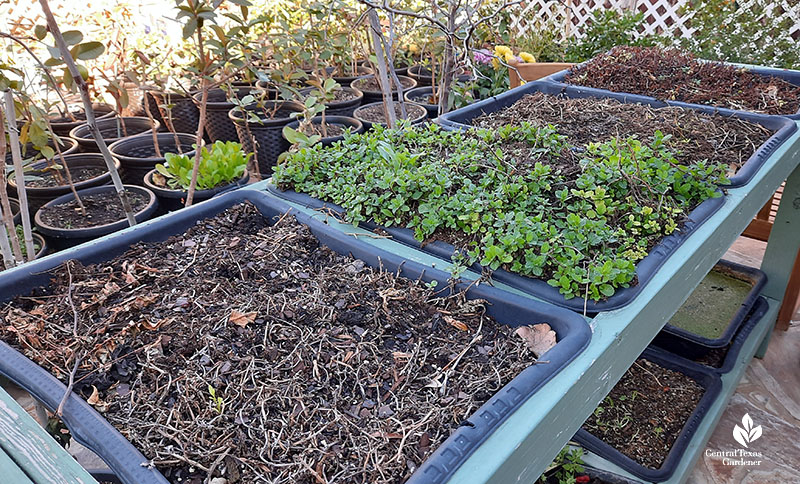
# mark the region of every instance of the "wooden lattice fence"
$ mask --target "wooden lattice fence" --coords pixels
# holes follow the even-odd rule
[[[645,22],[641,34],[658,34],[688,38],[692,34],[691,15],[681,12],[689,0],[530,0],[512,12],[511,28],[520,35],[530,28],[538,28],[550,26],[560,29],[562,40],[571,37],[582,37],[587,22],[597,10],[610,9],[638,11],[644,13]],[[787,18],[791,21],[790,36],[800,43],[800,0],[777,0],[770,3],[772,17],[782,20]],[[745,12],[758,0],[744,0],[739,2],[739,12]]]

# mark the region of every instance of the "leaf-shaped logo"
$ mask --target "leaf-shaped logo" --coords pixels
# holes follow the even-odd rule
[[[742,428],[738,424],[734,426],[733,435],[734,439],[741,445],[746,448],[749,446],[747,445],[761,437],[762,429],[760,425],[753,428],[753,421],[749,414],[745,414],[742,419]]]

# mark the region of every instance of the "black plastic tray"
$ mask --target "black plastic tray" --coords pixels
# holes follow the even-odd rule
[[[767,301],[762,297],[758,297],[756,301],[741,327],[729,345],[721,366],[719,368],[707,365],[697,361],[693,362],[718,373],[721,375],[728,373],[733,369],[738,359],[742,347],[754,329],[762,320],[769,308]],[[675,348],[662,342],[653,341],[651,348],[657,348],[658,350],[668,352],[676,356],[680,356],[680,348],[675,352]]]
[[[691,359],[702,357],[713,349],[722,348],[730,344],[734,336],[740,328],[751,311],[763,287],[767,281],[767,275],[760,270],[725,260],[720,260],[711,271],[719,267],[746,275],[753,283],[752,288],[732,318],[723,334],[719,337],[713,339],[704,337],[667,323],[662,330],[658,333],[653,341],[655,345],[666,349],[675,354]]]
[[[722,62],[712,61],[725,65],[732,65],[736,67],[744,68],[754,74],[765,76],[777,77],[785,80],[794,85],[800,86],[800,71],[794,70],[755,66],[746,66]],[[700,108],[709,109],[720,114],[748,112],[748,111],[737,110],[700,104],[688,103],[680,101],[675,101],[667,100],[667,104],[676,106],[687,107],[694,109]],[[565,78],[570,69],[566,69],[558,72],[546,77],[545,81],[557,83],[563,86],[573,86],[566,83]],[[598,95],[613,92],[607,90],[592,88],[583,88],[590,92],[594,93]],[[800,120],[800,111],[791,115],[772,115],[779,117],[785,117],[794,120]],[[648,96],[639,96],[652,101],[657,99],[656,98]]]
[[[471,128],[471,120],[481,115],[495,112],[512,105],[526,95],[538,92],[551,95],[558,95],[570,98],[596,98],[613,99],[625,103],[636,103],[648,105],[656,108],[676,105],[705,113],[737,118],[758,124],[774,132],[772,136],[752,154],[735,175],[730,178],[729,183],[721,186],[728,188],[733,188],[746,185],[774,152],[798,129],[796,123],[786,117],[772,116],[741,111],[725,110],[708,106],[683,103],[666,103],[653,98],[634,94],[620,93],[560,83],[549,82],[549,77],[542,80],[528,83],[499,95],[445,114],[439,117],[439,123],[445,129],[451,130],[458,129],[465,130]],[[798,72],[798,83],[800,83],[800,72]],[[556,76],[566,72],[566,71],[552,75]]]
[[[689,236],[698,227],[716,212],[724,203],[724,197],[706,200],[692,211],[682,229],[662,239],[636,266],[637,284],[627,288],[620,288],[608,299],[600,301],[587,301],[585,307],[587,314],[594,315],[600,312],[618,309],[630,303],[653,277],[672,254]],[[530,278],[499,269],[492,272],[492,279],[509,285],[531,295],[556,305],[580,312],[584,312],[584,299],[577,297],[567,300],[557,289],[541,279]],[[423,245],[414,238],[413,230],[405,228],[391,228],[381,227],[371,222],[363,222],[358,225],[370,230],[380,229],[386,231],[394,240],[449,261],[457,249],[453,246],[439,240]],[[281,191],[273,184],[268,184],[267,190],[279,197],[313,209],[329,209],[340,214],[344,214],[344,209],[336,204],[321,201],[308,195],[289,190]],[[484,268],[476,262],[469,269],[482,274]]]
[[[670,370],[681,372],[696,381],[705,391],[698,405],[684,426],[659,470],[643,466],[582,428],[575,434],[574,438],[581,446],[613,463],[628,472],[649,482],[661,482],[669,479],[675,471],[699,425],[722,390],[722,381],[717,373],[694,363],[666,352],[654,350],[648,348],[642,353],[641,357]]]
[[[0,277],[0,303],[49,283],[49,271],[69,259],[77,259],[86,264],[108,260],[123,253],[134,243],[163,241],[172,235],[182,233],[200,220],[211,217],[227,208],[247,200],[255,204],[264,216],[272,219],[292,210],[298,221],[309,226],[321,243],[340,253],[350,254],[373,267],[380,267],[415,280],[438,281],[440,287],[448,287],[449,274],[400,257],[331,228],[322,222],[291,208],[283,202],[260,191],[245,189],[238,190],[137,226],[2,273]],[[500,390],[447,439],[419,468],[409,483],[444,483],[473,451],[512,413],[544,384],[584,350],[591,338],[591,330],[583,318],[569,311],[505,292],[486,285],[472,286],[460,282],[456,287],[467,290],[468,297],[488,300],[487,313],[500,322],[514,326],[547,321],[557,334],[558,343],[540,359],[550,363],[531,365]],[[130,484],[165,483],[165,479],[154,469],[143,465],[148,461],[89,405],[73,392],[65,406],[63,419],[75,439],[99,455],[124,482]],[[29,392],[51,409],[57,408],[66,387],[46,371],[3,342],[0,342],[0,372]]]

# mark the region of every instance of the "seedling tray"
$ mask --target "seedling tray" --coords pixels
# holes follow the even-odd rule
[[[800,71],[796,70],[773,68],[732,63],[718,62],[719,64],[728,65],[732,65],[739,68],[745,68],[751,73],[763,76],[777,77],[783,79],[792,84],[800,86]],[[734,110],[729,108],[717,107],[706,105],[667,100],[665,104],[676,106],[686,107],[694,109],[701,109],[722,114],[731,113],[742,113],[747,111]],[[557,83],[561,86],[571,86],[578,87],[564,82],[569,69],[567,69],[551,75],[544,79],[547,81]],[[603,95],[615,92],[602,89],[590,88],[581,88],[596,95]],[[781,116],[777,115],[773,115],[773,117],[785,117],[794,120],[800,120],[800,111],[794,114]],[[658,101],[656,98],[647,96],[636,96],[652,101]],[[624,94],[628,96],[631,94]]]
[[[713,349],[722,348],[730,344],[734,336],[740,328],[751,311],[758,298],[759,293],[767,281],[767,277],[762,271],[725,260],[720,260],[712,271],[716,270],[735,278],[745,280],[752,285],[749,292],[730,321],[724,332],[717,338],[707,338],[680,327],[667,323],[663,329],[655,338],[653,343],[657,346],[664,348],[673,353],[691,359],[702,357]]]
[[[750,335],[755,328],[762,320],[769,308],[767,301],[762,297],[756,298],[756,300],[750,312],[738,332],[730,343],[725,356],[719,368],[700,362],[694,362],[721,375],[727,374],[733,369],[737,362],[742,348]],[[659,341],[654,341],[651,348],[657,349],[681,356],[666,345],[661,345]]]
[[[569,311],[502,291],[486,285],[477,286],[460,283],[454,287],[467,291],[468,298],[480,298],[488,301],[487,313],[499,322],[513,326],[546,321],[557,334],[558,343],[539,359],[542,363],[529,366],[491,398],[461,425],[420,467],[408,483],[441,483],[446,481],[461,464],[498,426],[543,385],[584,350],[590,341],[591,331],[583,318]],[[36,287],[46,286],[49,281],[48,272],[67,260],[76,259],[86,264],[105,261],[123,253],[133,244],[140,242],[156,242],[186,231],[199,220],[211,217],[230,207],[245,201],[251,201],[266,218],[274,220],[292,209],[281,201],[255,190],[238,190],[188,208],[2,273],[0,277],[0,303],[28,293]],[[75,394],[71,394],[65,405],[63,419],[75,439],[99,455],[123,482],[141,484],[167,482],[158,471],[147,465],[145,457],[87,403]],[[400,257],[334,229],[302,212],[292,210],[298,221],[308,226],[321,243],[342,254],[349,254],[371,265],[416,280],[437,281],[440,287],[448,287],[449,274]],[[3,342],[0,342],[0,372],[26,390],[51,409],[55,409],[64,395],[65,386],[46,371]]]
[[[648,482],[661,482],[669,479],[675,471],[700,423],[708,412],[714,402],[720,395],[722,388],[722,382],[718,374],[706,368],[665,352],[648,348],[642,353],[641,357],[668,369],[682,373],[690,377],[705,389],[703,396],[672,446],[668,455],[659,469],[653,469],[643,466],[593,435],[584,429],[579,429],[574,438],[581,446],[613,463],[628,472]]]
[[[749,157],[736,174],[731,177],[729,183],[722,186],[728,189],[746,185],[769,157],[798,129],[796,123],[784,117],[729,110],[694,104],[665,102],[649,97],[633,94],[622,93],[551,82],[547,79],[529,83],[496,96],[440,116],[439,121],[443,128],[451,130],[456,129],[466,130],[471,128],[471,122],[474,118],[501,110],[512,105],[526,95],[538,92],[551,95],[558,95],[570,98],[589,98],[614,99],[623,103],[636,103],[648,105],[656,108],[674,105],[706,113],[737,118],[758,124],[775,132],[772,136]],[[796,71],[798,82],[800,84],[800,71]],[[566,71],[555,75],[565,75]]]
[[[636,266],[638,284],[625,288],[619,288],[609,299],[598,301],[586,301],[585,307],[587,314],[593,315],[599,312],[618,309],[630,303],[673,253],[690,235],[698,227],[716,212],[724,203],[723,196],[706,200],[692,211],[682,229],[662,239]],[[550,285],[545,280],[526,277],[501,269],[492,272],[492,278],[550,303],[579,312],[584,312],[584,299],[579,297],[566,300],[557,288]],[[412,230],[405,228],[385,228],[371,222],[363,222],[359,225],[369,230],[382,230],[389,234],[394,240],[449,261],[457,249],[453,246],[439,240],[423,245],[415,239]],[[285,191],[279,190],[274,184],[267,184],[267,190],[279,197],[312,209],[326,209],[342,215],[345,211],[341,206],[314,198],[308,195],[289,190]],[[482,273],[484,269],[480,264],[476,263],[469,267],[475,272]]]

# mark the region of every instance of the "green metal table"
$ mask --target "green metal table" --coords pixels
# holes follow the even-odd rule
[[[741,352],[736,367],[723,378],[724,387],[722,393],[698,428],[685,456],[669,483],[685,483],[753,355],[763,356],[781,304],[792,266],[792,260],[800,246],[800,131],[788,139],[764,165],[747,186],[729,190],[723,206],[679,247],[633,302],[622,309],[599,314],[589,322],[593,330],[592,341],[586,350],[542,388],[501,425],[450,479],[449,484],[490,484],[533,483],[584,422],[713,266],[723,255],[785,179],[787,183],[783,198],[775,220],[761,268],[768,275],[768,282],[762,292],[769,304],[769,311],[752,333]],[[412,260],[447,270],[450,263],[392,241],[377,238],[364,230],[342,224],[324,214],[290,203],[297,209],[324,219],[332,226],[374,245],[384,247]],[[626,475],[626,473],[590,455],[587,462]],[[266,181],[249,187],[264,190]],[[496,283],[501,288],[520,294],[517,290]]]

